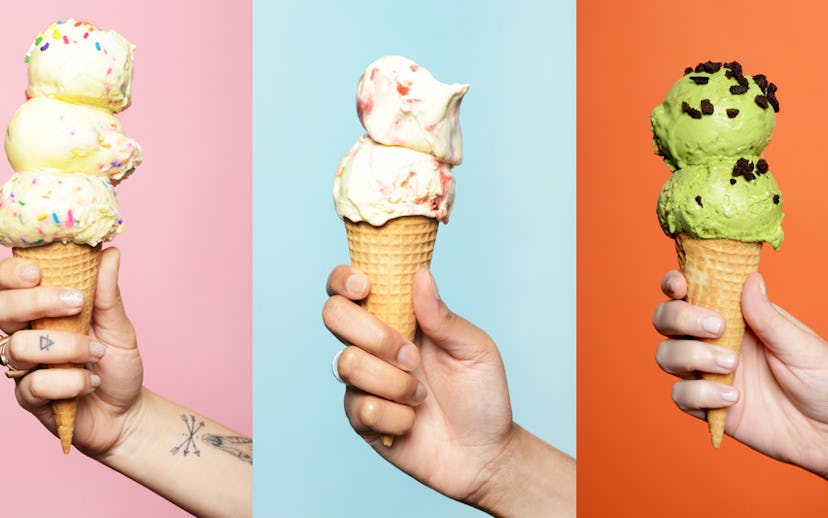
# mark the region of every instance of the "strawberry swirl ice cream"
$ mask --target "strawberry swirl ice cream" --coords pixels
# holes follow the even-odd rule
[[[425,216],[447,223],[454,197],[454,180],[450,169],[462,161],[462,135],[458,118],[460,102],[470,86],[463,84],[445,84],[436,80],[427,70],[404,57],[385,56],[370,64],[362,75],[357,88],[357,113],[368,135],[362,136],[342,160],[337,168],[333,191],[337,213],[342,218],[355,222],[364,221],[375,226],[381,226],[391,219],[407,216]]]

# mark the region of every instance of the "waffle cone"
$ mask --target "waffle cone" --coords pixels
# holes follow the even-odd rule
[[[745,328],[745,324],[741,310],[741,295],[744,282],[750,274],[758,270],[762,243],[747,243],[733,240],[717,239],[695,239],[683,233],[676,236],[676,249],[680,268],[687,280],[687,301],[692,304],[712,309],[722,315],[726,323],[725,333],[717,339],[703,339],[703,341],[725,347],[739,354]],[[707,410],[707,419],[713,446],[719,449],[723,437],[727,408]],[[702,374],[703,379],[733,385],[734,373],[724,374]]]
[[[436,219],[420,216],[407,216],[390,220],[382,226],[377,227],[364,222],[355,223],[345,219],[352,265],[362,271],[369,277],[371,285],[370,293],[363,302],[363,306],[371,313],[412,341],[416,333],[417,323],[414,315],[412,283],[414,274],[420,269],[429,266],[436,238],[438,223]]]
[[[83,292],[84,304],[80,314],[64,317],[44,318],[34,321],[30,324],[33,329],[70,331],[85,334],[89,332],[101,252],[100,244],[94,247],[72,243],[54,243],[47,245],[28,248],[13,248],[13,256],[33,261],[38,264],[42,273],[41,285],[69,287]],[[77,408],[77,398],[53,401],[52,406],[58,433],[64,453],[68,453],[71,445]],[[53,367],[72,367],[74,364],[60,364]]]

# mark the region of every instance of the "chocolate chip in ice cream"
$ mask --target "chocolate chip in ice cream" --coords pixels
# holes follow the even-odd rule
[[[702,115],[700,111],[692,107],[685,101],[682,101],[682,113],[686,113],[695,119],[700,119]]]
[[[709,77],[705,76],[691,76],[689,79],[693,81],[695,84],[699,85],[703,85],[708,84],[709,80]]]
[[[709,99],[703,99],[700,104],[701,104],[701,113],[704,115],[710,115],[714,113],[714,107],[712,103],[711,103]]]
[[[725,110],[728,117],[729,118],[734,118],[739,114],[739,110],[735,108],[729,108]]]
[[[756,104],[763,109],[767,109],[769,105],[769,101],[768,98],[763,95],[757,95],[754,99]]]

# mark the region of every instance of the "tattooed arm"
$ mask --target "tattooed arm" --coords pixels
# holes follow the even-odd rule
[[[125,424],[126,432],[118,443],[103,456],[99,460],[198,516],[242,517],[252,515],[252,440],[177,405],[144,388],[136,410]]]
[[[200,516],[251,516],[252,446],[249,439],[153,393],[142,386],[143,370],[134,329],[127,317],[120,296],[117,283],[119,255],[116,248],[103,251],[92,317],[92,327],[89,335],[60,331],[25,329],[27,321],[47,316],[76,315],[84,298],[80,292],[64,288],[39,286],[40,272],[31,262],[13,258],[0,261],[0,327],[12,336],[4,351],[5,360],[16,369],[24,371],[38,365],[85,364],[86,368],[55,367],[35,370],[17,379],[16,394],[20,404],[54,432],[56,428],[50,401],[78,397],[78,404],[73,441],[75,448],[151,489],[176,504]]]

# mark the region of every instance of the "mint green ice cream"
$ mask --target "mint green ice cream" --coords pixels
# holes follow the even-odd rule
[[[669,91],[663,103],[656,107],[651,114],[651,123],[658,152],[673,172],[663,187],[657,206],[659,221],[664,232],[671,236],[682,232],[699,239],[729,239],[747,242],[767,242],[778,249],[782,241],[782,197],[777,184],[761,154],[769,142],[779,107],[776,97],[776,86],[761,75],[744,76],[738,62],[718,63],[708,61],[686,71],[684,75]]]

